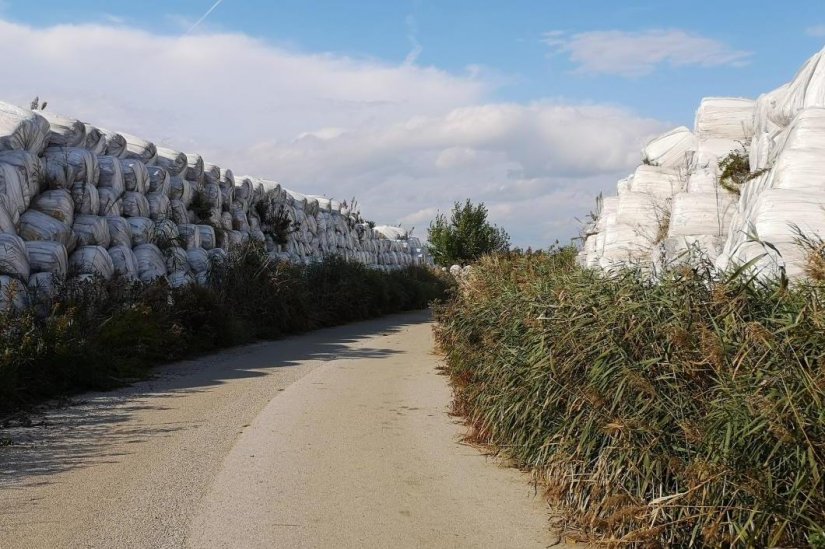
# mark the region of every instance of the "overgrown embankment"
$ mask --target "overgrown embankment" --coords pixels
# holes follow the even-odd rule
[[[473,439],[495,446],[545,483],[549,500],[563,512],[569,531],[588,539],[653,546],[824,546],[825,514],[825,284],[787,288],[785,283],[764,283],[739,277],[718,281],[704,269],[677,269],[655,284],[631,270],[609,278],[574,266],[574,250],[563,250],[552,255],[487,258],[478,263],[455,298],[437,309],[436,335],[454,385],[456,410],[467,417]]]
[[[432,300],[443,297],[451,282],[447,276],[427,267],[408,267],[386,273],[334,257],[308,267],[270,259],[262,248],[252,245],[234,250],[226,262],[212,267],[207,285],[189,285],[172,289],[162,280],[150,284],[129,282],[123,279],[66,282],[52,301],[36,304],[32,310],[0,316],[0,410],[10,410],[45,398],[86,389],[109,388],[143,375],[153,365],[259,339],[273,339],[283,335],[351,322],[406,310],[426,308]]]

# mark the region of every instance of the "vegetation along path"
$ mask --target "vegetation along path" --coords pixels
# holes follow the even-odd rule
[[[428,313],[417,312],[325,330],[280,341],[257,344],[162,368],[154,379],[114,392],[83,395],[76,404],[49,412],[29,427],[15,426],[3,432],[14,444],[0,448],[0,547],[520,547],[545,547],[556,540],[547,529],[547,508],[518,471],[500,467],[473,448],[456,443],[464,429],[447,415],[451,395],[445,378],[437,374]]]

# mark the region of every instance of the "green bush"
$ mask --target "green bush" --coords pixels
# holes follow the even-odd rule
[[[810,283],[788,288],[784,281],[760,282],[737,276],[721,279],[706,269],[683,268],[665,274],[655,284],[632,269],[609,277],[575,266],[575,250],[565,249],[552,254],[484,258],[477,266],[454,299],[436,308],[436,336],[454,386],[456,412],[466,415],[474,439],[498,447],[522,467],[533,470],[546,487],[549,500],[563,512],[569,535],[593,541],[651,546],[800,546],[821,543],[825,512],[825,335],[824,285]]]
[[[464,204],[456,202],[449,219],[443,214],[439,213],[428,229],[428,248],[436,263],[447,268],[455,264],[465,265],[475,261],[484,255],[506,252],[509,248],[509,236],[505,230],[489,223],[487,219],[488,210],[483,203],[474,206],[468,198]]]
[[[284,335],[371,318],[399,311],[426,308],[431,301],[442,298],[452,283],[449,277],[431,268],[411,267],[387,273],[336,258],[306,267],[271,260],[262,248],[252,245],[235,250],[224,264],[212,269],[207,286],[192,285],[171,290],[163,280],[152,284],[131,283],[123,280],[70,281],[61,287],[54,301],[34,310],[0,316],[0,411],[8,411],[47,398],[86,389],[106,389],[142,377],[155,365],[259,339],[272,339]]]

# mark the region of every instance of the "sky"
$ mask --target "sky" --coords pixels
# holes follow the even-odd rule
[[[357,201],[365,218],[384,224],[401,224],[423,237],[432,218],[466,198],[487,204],[491,221],[509,231],[514,245],[542,247],[574,237],[599,193],[614,194],[616,180],[631,172],[640,161],[640,149],[648,139],[677,125],[692,127],[695,110],[703,96],[757,96],[790,80],[805,60],[825,46],[825,2],[818,0],[763,1],[545,0],[405,0],[361,1],[277,0],[168,0],[116,1],[0,0],[0,51],[3,61],[0,100],[25,106],[36,96],[48,101],[48,109],[106,128],[135,134],[186,152],[194,152],[237,173],[269,178],[300,192]]]

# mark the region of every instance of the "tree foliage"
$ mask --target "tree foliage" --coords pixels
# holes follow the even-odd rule
[[[488,210],[482,202],[475,206],[468,198],[464,203],[456,202],[449,219],[441,212],[428,228],[428,238],[430,251],[436,263],[443,266],[458,264],[464,265],[472,262],[484,255],[507,251],[509,247],[509,236],[505,230],[489,223],[487,219]]]

